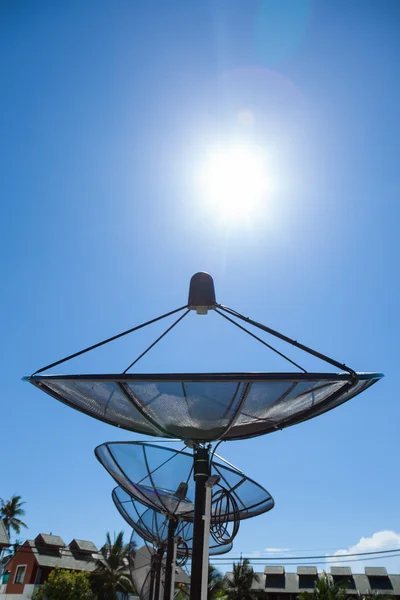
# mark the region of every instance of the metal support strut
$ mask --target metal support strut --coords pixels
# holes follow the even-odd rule
[[[172,583],[174,580],[172,570],[174,567],[173,563],[174,561],[174,539],[176,527],[176,519],[169,519],[168,525],[168,529],[167,548],[165,569],[164,592],[164,600],[173,600],[173,594]]]
[[[157,550],[156,557],[156,568],[155,583],[154,600],[160,600],[161,582],[162,562],[164,550],[161,548]]]
[[[190,600],[201,600],[202,594],[202,583],[203,565],[205,521],[204,519],[206,507],[206,483],[210,475],[210,460],[208,447],[196,447],[194,455],[195,500],[194,519],[191,573]]]
[[[156,569],[155,556],[153,555],[151,559],[150,583],[149,600],[154,600],[154,587],[156,575]]]

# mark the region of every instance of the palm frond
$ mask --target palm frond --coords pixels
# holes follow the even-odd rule
[[[113,539],[108,531],[106,535],[106,540],[100,551],[100,558],[96,561],[95,570],[92,574],[92,580],[94,588],[100,600],[114,600],[117,596],[117,592],[130,593],[133,589],[133,585],[130,576],[128,564],[128,558],[130,553],[135,546],[131,544],[124,544],[123,533],[121,530],[117,535],[114,533]]]

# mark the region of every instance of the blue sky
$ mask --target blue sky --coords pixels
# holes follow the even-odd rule
[[[107,530],[127,529],[111,502],[112,481],[93,456],[93,448],[104,441],[140,439],[73,411],[21,381],[21,377],[65,355],[185,303],[190,275],[202,269],[214,276],[218,300],[360,370],[385,372],[385,379],[364,394],[325,416],[267,437],[222,445],[221,453],[267,487],[277,502],[271,513],[244,523],[235,543],[235,553],[263,553],[266,548],[335,551],[356,546],[400,547],[398,452],[399,405],[397,400],[398,338],[398,219],[400,126],[399,99],[400,6],[397,1],[331,0],[326,2],[233,0],[148,2],[109,1],[21,2],[2,1],[0,8],[1,81],[2,281],[1,307],[2,323],[1,498],[17,492],[26,500],[27,537],[50,531],[70,541],[74,536],[101,544]],[[272,370],[276,359],[259,345],[219,322],[216,315],[191,316],[142,362],[140,370]],[[243,143],[256,145],[268,156],[269,176],[274,186],[254,212],[231,220],[228,206],[212,205],[196,184],[196,175],[211,147]],[[163,329],[158,326],[65,367],[70,370],[121,371]],[[399,572],[400,560],[375,561]],[[359,542],[380,532],[394,532],[371,542]]]

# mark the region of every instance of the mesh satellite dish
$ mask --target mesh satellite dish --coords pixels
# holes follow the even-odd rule
[[[157,547],[161,547],[167,543],[170,518],[163,514],[145,506],[133,498],[120,487],[116,487],[112,493],[113,500],[120,514],[136,533],[140,537],[147,542]],[[192,555],[193,543],[193,522],[180,520],[178,517],[176,527],[174,531],[174,536],[180,540],[177,546],[177,555],[182,564]],[[212,555],[217,555],[224,554],[232,550],[233,545],[232,541],[215,540],[211,534],[209,553]]]
[[[165,600],[173,597],[174,584],[171,578],[175,562],[174,556],[193,556],[195,532],[194,528],[196,483],[194,479],[194,467],[193,454],[178,450],[141,442],[109,442],[96,448],[95,453],[98,459],[120,485],[113,493],[113,499],[119,511],[141,537],[161,549],[167,541],[167,549],[165,572]],[[238,531],[240,520],[271,510],[275,504],[271,496],[263,487],[247,477],[232,465],[225,464],[220,461],[212,460],[209,475],[208,507],[204,507],[204,517],[208,523],[203,540],[203,551],[215,553],[228,552],[232,546],[232,542]],[[180,545],[174,546],[175,539],[180,539]]]
[[[182,520],[193,521],[194,517],[195,487],[193,453],[142,442],[109,442],[98,446],[95,450],[96,457],[125,492],[139,502],[169,517],[176,517]],[[236,522],[267,512],[273,508],[274,500],[267,490],[232,465],[225,463],[214,458],[211,462],[210,476],[216,477],[211,500],[211,523]],[[185,490],[181,495],[178,490]]]
[[[163,571],[165,568],[165,559],[163,559],[164,552],[162,548],[153,547],[147,544],[135,551],[135,556],[134,560],[130,560],[130,571],[132,580],[140,600],[160,600],[164,594],[164,584]],[[191,582],[189,577],[178,564],[175,569],[173,580],[177,583],[187,585]]]
[[[207,273],[197,273],[191,280],[188,304],[44,367],[26,379],[34,385],[64,403],[95,418],[128,430],[153,436],[176,438],[201,442],[247,438],[272,432],[310,419],[336,407],[368,388],[383,376],[378,373],[357,373],[345,365],[235,311],[216,302],[213,280]],[[192,310],[204,315],[211,310],[279,355],[296,368],[297,372],[259,373],[166,373],[140,374],[128,372],[139,360]],[[69,360],[183,310],[179,318],[120,374],[46,375],[42,373]],[[310,373],[300,365],[240,324],[240,320],[340,370],[335,373],[320,372]]]
[[[147,550],[142,549],[140,561],[136,564],[136,554],[130,562],[131,573],[140,597],[159,597],[160,593],[164,596],[166,588],[171,590],[169,597],[174,598],[175,582],[189,584],[190,580],[180,568],[192,556],[193,544],[193,523],[172,519],[143,505],[132,498],[122,488],[116,487],[112,494],[113,500],[120,514],[133,529],[131,544],[136,534],[146,542]],[[213,555],[228,553],[233,547],[232,541],[215,540],[211,537],[209,553]],[[147,559],[142,561],[144,555]]]
[[[154,580],[159,574],[158,561],[162,559],[157,555],[157,551],[145,545],[135,551],[135,559],[130,561],[130,567],[131,577],[135,588],[139,596],[140,600],[153,600],[154,594]]]
[[[91,346],[44,367],[26,379],[43,391],[69,406],[107,423],[146,435],[192,440],[194,445],[193,474],[195,479],[194,510],[194,536],[191,581],[191,600],[204,599],[206,576],[204,542],[207,487],[211,473],[211,467],[209,443],[219,440],[238,440],[271,433],[318,416],[344,403],[377,382],[383,376],[378,373],[358,373],[347,366],[216,301],[213,279],[206,273],[198,273],[191,278],[188,303],[176,309]],[[192,311],[205,316],[210,310],[256,340],[288,362],[295,371],[286,372],[200,373],[156,373],[148,374],[128,373],[133,366]],[[120,374],[44,375],[45,371],[179,312],[178,318]],[[276,339],[335,368],[336,372],[308,372],[304,367],[271,344],[270,338]],[[269,335],[268,342],[240,323],[249,325]],[[117,468],[118,482],[123,488],[126,480]],[[148,498],[147,492],[141,489],[142,498]]]

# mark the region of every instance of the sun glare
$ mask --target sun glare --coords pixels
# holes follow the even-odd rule
[[[215,150],[211,153],[200,171],[200,183],[202,190],[202,196],[224,220],[241,219],[257,212],[265,200],[271,183],[267,173],[266,157],[261,150],[255,147],[246,145],[239,145]]]

